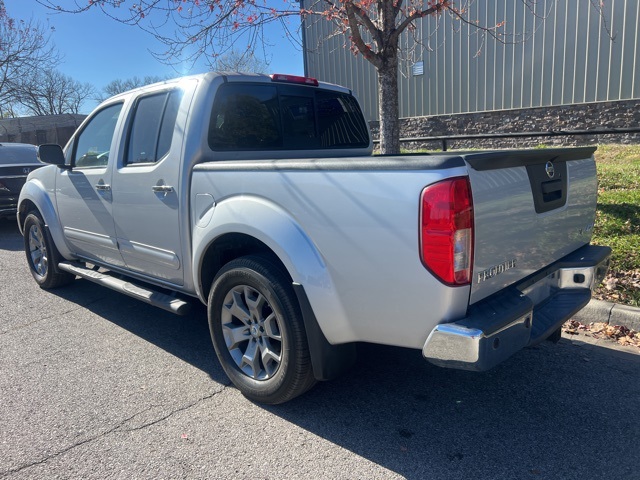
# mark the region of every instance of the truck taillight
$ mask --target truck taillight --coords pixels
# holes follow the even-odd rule
[[[429,186],[422,191],[421,200],[420,223],[420,247],[421,259],[424,265],[443,282],[450,285],[468,285],[471,280],[473,258],[474,222],[473,205],[468,177],[458,177],[445,180]]]

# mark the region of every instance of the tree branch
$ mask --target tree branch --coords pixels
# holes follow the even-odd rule
[[[351,40],[358,50],[367,60],[377,67],[381,64],[381,60],[376,52],[373,52],[369,46],[364,42],[359,29],[355,11],[356,7],[351,3],[344,4],[351,34]]]

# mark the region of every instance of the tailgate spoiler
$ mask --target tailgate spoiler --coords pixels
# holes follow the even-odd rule
[[[594,147],[573,147],[571,148],[557,148],[526,150],[509,150],[474,153],[464,157],[468,165],[477,171],[483,171],[541,164],[545,164],[550,161],[553,162],[564,162],[574,160],[580,160],[590,158],[598,148]]]

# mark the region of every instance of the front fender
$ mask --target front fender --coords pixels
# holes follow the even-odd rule
[[[322,256],[311,239],[291,215],[281,207],[263,198],[248,196],[229,197],[212,207],[213,211],[210,221],[203,227],[195,226],[193,232],[193,263],[194,281],[199,297],[206,301],[207,292],[203,292],[199,279],[202,266],[202,260],[209,246],[224,234],[235,233],[248,235],[267,245],[280,259],[294,282],[303,285],[314,313],[322,331],[331,344],[340,343],[340,338],[353,337],[353,332],[349,325],[334,284]]]
[[[48,191],[43,181],[39,178],[29,178],[23,187],[20,194],[18,204],[18,212],[22,212],[26,201],[34,204],[42,216],[56,247],[62,256],[69,260],[75,257],[68,248],[63,234],[63,230],[58,218],[54,204],[53,197],[53,186]],[[20,232],[24,234],[22,224],[19,223]],[[44,170],[49,167],[45,167],[38,170]],[[25,215],[29,212],[24,212]]]

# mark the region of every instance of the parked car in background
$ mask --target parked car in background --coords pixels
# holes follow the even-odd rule
[[[0,218],[13,217],[16,215],[18,199],[21,189],[24,184],[29,173],[45,165],[37,159],[37,147],[31,144],[11,143],[0,143]]]

